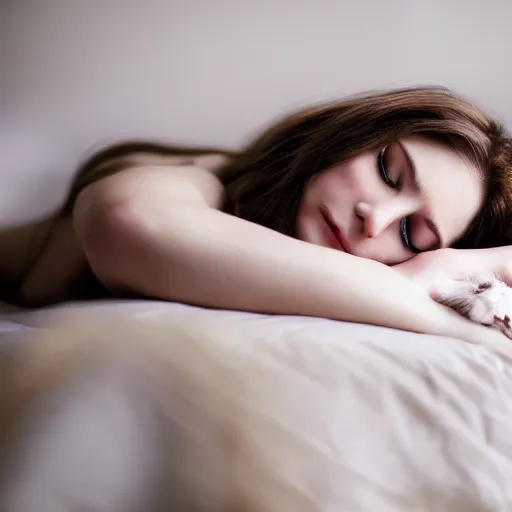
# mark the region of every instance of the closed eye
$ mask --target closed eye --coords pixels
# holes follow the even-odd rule
[[[390,178],[389,175],[385,159],[388,146],[387,146],[381,150],[378,156],[378,167],[382,178],[387,185],[396,190],[398,187],[397,183]]]
[[[398,191],[399,187],[399,183],[390,178],[388,170],[386,155],[388,156],[386,152],[389,146],[385,146],[379,153],[378,158],[378,168],[381,176],[386,185],[393,189]],[[416,254],[422,252],[412,244],[410,233],[410,217],[403,217],[399,223],[399,234],[403,245],[407,249]]]
[[[412,252],[416,254],[422,252],[412,244],[409,233],[410,233],[410,217],[405,217],[400,220],[400,233],[402,242],[405,247]]]

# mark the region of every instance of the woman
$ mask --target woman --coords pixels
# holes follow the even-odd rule
[[[506,244],[512,209],[512,143],[501,127],[476,108],[443,88],[412,88],[359,96],[302,111],[276,124],[239,154],[181,151],[149,144],[124,144],[101,153],[84,165],[59,216],[41,226],[31,253],[25,244],[11,242],[11,250],[38,255],[14,269],[3,268],[4,279],[10,277],[11,298],[28,305],[39,305],[71,298],[98,297],[105,293],[132,294],[211,307],[270,313],[308,315],[387,326],[419,332],[453,336],[469,340],[496,339],[499,334],[472,323],[431,300],[433,286],[447,279],[499,273],[508,280],[508,248],[462,251],[448,248],[482,249]]]

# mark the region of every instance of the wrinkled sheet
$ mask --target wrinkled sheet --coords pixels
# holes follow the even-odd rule
[[[313,318],[262,315],[205,309],[175,304],[148,301],[106,302],[73,305],[34,312],[5,312],[0,314],[0,340],[3,350],[25,339],[26,334],[55,328],[55,319],[73,317],[72,328],[93,335],[167,339],[176,364],[186,368],[186,378],[181,377],[180,393],[194,395],[196,407],[216,409],[224,429],[236,433],[236,451],[230,462],[236,467],[237,489],[258,511],[312,511],[512,511],[512,359],[509,352],[450,339],[369,326]]]

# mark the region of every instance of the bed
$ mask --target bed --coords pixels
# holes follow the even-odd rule
[[[162,512],[169,509],[184,512],[421,512],[512,512],[512,359],[509,351],[443,338],[357,324],[309,318],[260,315],[207,309],[164,302],[114,300],[72,304],[29,312],[6,307],[0,309],[0,366],[6,372],[20,347],[85,342],[105,349],[49,396],[39,398],[29,412],[9,464],[0,458],[0,512]],[[464,10],[461,2],[334,2],[330,0],[305,0],[292,10],[288,1],[256,2],[223,1],[123,2],[67,2],[59,0],[31,0],[0,3],[0,108],[0,152],[4,169],[0,191],[0,226],[5,229],[44,217],[61,205],[78,165],[100,148],[122,140],[143,138],[166,143],[240,149],[273,119],[311,103],[376,88],[430,83],[449,86],[499,113],[508,126],[512,122],[510,57],[512,2],[473,2]]]
[[[228,506],[234,499],[239,510],[284,511],[512,511],[512,359],[509,351],[443,338],[371,326],[304,317],[271,316],[209,309],[155,301],[113,301],[71,304],[37,311],[6,310],[1,314],[0,337],[4,357],[22,343],[45,343],[58,337],[66,341],[78,336],[91,341],[115,340],[119,347],[165,345],[166,362],[156,371],[159,362],[134,358],[122,378],[114,378],[128,349],[116,352],[110,363],[83,373],[44,418],[37,416],[37,428],[26,432],[23,453],[8,480],[6,498],[10,512],[65,510],[68,503],[88,504],[84,510],[153,510],[156,468],[166,459],[166,480],[160,504],[167,503],[165,510],[233,510]],[[156,442],[146,406],[159,401],[174,427],[166,427],[173,449],[164,453]],[[136,392],[129,375],[139,375]],[[153,379],[158,372],[168,380]]]

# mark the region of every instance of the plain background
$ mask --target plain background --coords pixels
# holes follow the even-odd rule
[[[93,151],[116,140],[133,137],[180,143],[216,145],[236,149],[278,117],[304,105],[370,89],[419,84],[440,84],[450,87],[479,104],[510,127],[512,123],[512,28],[512,1],[506,0],[195,0],[5,0],[0,3],[0,145],[2,186],[0,190],[0,224],[5,225],[24,221],[49,212],[62,201],[77,164]]]

